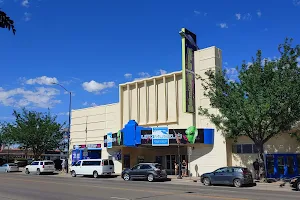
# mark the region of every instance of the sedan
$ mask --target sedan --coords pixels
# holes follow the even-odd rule
[[[12,163],[8,163],[1,166],[1,171],[8,172],[19,172],[19,168],[17,164]]]
[[[137,179],[144,179],[150,181],[148,182],[152,182],[156,180],[167,180],[167,174],[166,172],[160,164],[156,163],[141,163],[139,164],[134,166],[133,168],[129,169],[125,169],[122,173],[122,178],[126,181]]]
[[[290,186],[298,191],[300,191],[300,176],[299,176],[297,177],[296,177],[292,179],[291,178],[290,185]]]
[[[201,179],[200,180],[205,186],[221,184],[219,185],[232,185],[236,187],[240,187],[244,185],[248,185],[253,184],[253,180],[252,173],[247,168],[241,167],[223,167],[209,173],[205,173],[201,175]]]

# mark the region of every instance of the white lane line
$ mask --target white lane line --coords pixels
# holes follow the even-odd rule
[[[126,200],[131,200],[131,199],[119,197],[109,197],[112,199]]]

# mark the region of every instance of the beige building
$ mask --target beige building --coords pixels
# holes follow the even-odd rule
[[[70,163],[83,158],[84,148],[88,158],[109,158],[114,160],[116,173],[120,174],[123,168],[131,167],[140,162],[160,162],[167,170],[169,174],[174,174],[174,162],[179,159],[187,161],[190,175],[198,176],[205,172],[209,172],[224,166],[245,166],[252,170],[252,163],[258,156],[250,140],[246,138],[240,138],[237,143],[226,141],[222,135],[208,119],[197,114],[197,107],[202,106],[210,109],[210,101],[203,94],[203,90],[200,79],[195,79],[195,100],[196,114],[187,113],[183,111],[183,82],[182,71],[171,73],[126,83],[119,85],[119,99],[118,103],[82,109],[72,111],[72,117],[70,147],[71,156]],[[274,170],[281,170],[281,165],[287,164],[293,160],[293,167],[298,170],[300,162],[298,155],[294,154],[277,157],[272,153],[294,153],[299,152],[299,145],[287,136],[282,136],[279,140],[274,137],[266,146],[268,157],[267,161],[269,169],[276,176]],[[204,73],[209,69],[214,70],[222,66],[222,51],[215,47],[211,47],[195,51],[194,58],[195,74],[205,77]],[[169,144],[165,146],[153,146],[153,140],[148,137],[154,127],[167,127],[169,131]],[[195,142],[189,142],[187,129],[192,126],[196,127],[198,133]],[[211,109],[211,113],[219,111]],[[178,140],[182,141],[178,147]]]

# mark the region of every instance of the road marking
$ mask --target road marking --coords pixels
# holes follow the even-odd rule
[[[126,200],[130,200],[132,199],[118,197],[109,197],[112,199]]]
[[[233,200],[248,200],[250,199],[240,198],[231,197],[221,196],[216,196],[204,195],[200,193],[190,194],[192,193],[173,193],[175,192],[169,193],[171,192],[155,191],[129,188],[117,187],[109,187],[84,184],[80,184],[81,188],[83,186],[91,188],[99,188],[103,189],[129,191],[142,192],[155,193],[169,195],[178,195],[182,196],[199,197],[211,199]],[[73,184],[61,182],[46,181],[38,180],[29,180],[13,178],[1,177],[1,180],[5,179],[8,180],[22,181],[25,182],[37,183],[52,184],[68,186],[78,186],[78,184]]]

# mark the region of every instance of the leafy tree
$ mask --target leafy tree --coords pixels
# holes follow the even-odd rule
[[[50,112],[46,113],[42,113],[34,111],[28,111],[24,109],[20,112],[14,111],[13,115],[15,118],[15,122],[12,124],[7,124],[4,132],[9,133],[10,137],[16,143],[20,144],[22,149],[28,150],[30,149],[33,153],[35,159],[38,159],[41,155],[43,153],[47,150],[53,150],[58,148],[63,137],[62,128],[64,124],[62,125],[56,121],[57,116],[51,116]]]
[[[291,129],[296,137],[297,131],[294,127],[300,119],[300,67],[298,66],[297,59],[300,55],[300,45],[292,46],[292,39],[287,39],[284,43],[280,45],[278,49],[281,55],[280,59],[271,60],[271,61],[263,59],[261,50],[257,50],[256,58],[252,57],[252,63],[249,67],[244,61],[239,71],[237,68],[239,75],[237,81],[229,81],[225,70],[218,70],[214,72],[210,70],[206,72],[208,79],[201,78],[205,93],[204,95],[210,99],[211,107],[219,111],[213,113],[208,109],[201,107],[199,109],[199,114],[208,117],[224,135],[227,138],[236,139],[241,136],[247,136],[253,141],[257,148],[262,160],[264,160],[264,144],[273,137],[282,133],[288,133]]]
[[[5,28],[9,30],[10,31],[11,29],[14,35],[15,35],[16,31],[14,24],[14,21],[11,19],[10,18],[6,13],[0,10],[0,28]]]

